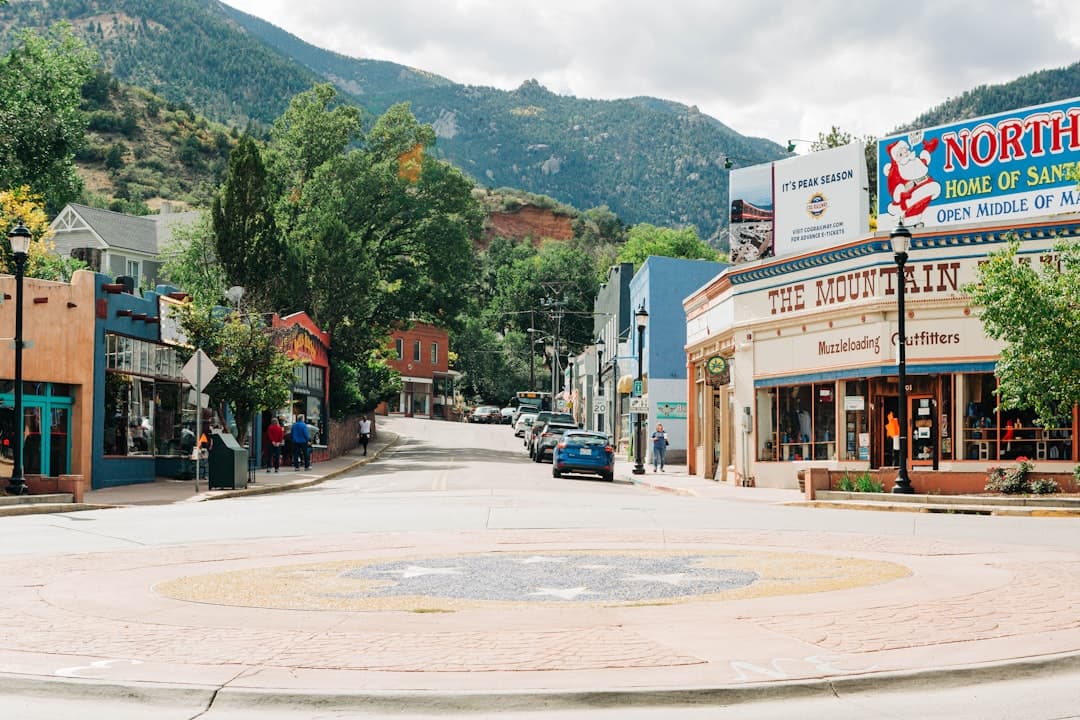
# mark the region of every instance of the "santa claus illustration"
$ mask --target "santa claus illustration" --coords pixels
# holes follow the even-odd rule
[[[887,187],[891,201],[888,207],[888,213],[910,228],[923,225],[923,215],[931,203],[940,195],[941,185],[929,175],[929,165],[931,154],[937,147],[939,141],[935,138],[924,141],[921,132],[909,134],[907,141],[900,139],[888,145],[887,150],[891,161],[885,164],[882,169],[887,178]],[[921,151],[914,150],[921,145]]]

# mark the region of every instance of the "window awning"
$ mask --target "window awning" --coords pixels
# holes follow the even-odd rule
[[[633,384],[635,379],[633,375],[629,374],[626,374],[619,377],[616,386],[616,392],[623,394],[628,394],[632,392],[633,388]]]

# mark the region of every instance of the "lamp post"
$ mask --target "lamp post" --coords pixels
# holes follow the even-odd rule
[[[911,243],[911,232],[900,222],[890,235],[890,242],[897,268],[898,286],[897,300],[898,310],[898,353],[899,405],[898,412],[900,429],[899,444],[899,467],[896,481],[892,493],[910,494],[914,492],[907,472],[908,434],[906,371],[905,291],[906,280],[904,269]]]
[[[597,396],[604,396],[603,387],[603,363],[602,361],[605,344],[603,338],[598,338],[595,343],[597,351]]]
[[[638,333],[638,364],[637,381],[638,387],[643,388],[643,351],[645,330],[648,322],[648,315],[643,302],[635,313],[635,322]],[[635,465],[631,473],[639,475],[646,473],[643,461],[643,437],[642,420],[643,414],[639,411],[636,416],[635,435]]]
[[[20,222],[7,236],[11,246],[15,265],[16,293],[14,344],[15,355],[14,362],[14,410],[15,420],[14,427],[16,435],[13,439],[13,462],[12,475],[5,492],[10,495],[20,495],[27,494],[28,490],[23,474],[23,465],[22,446],[24,437],[22,357],[23,343],[23,282],[25,265],[31,239],[31,232]]]

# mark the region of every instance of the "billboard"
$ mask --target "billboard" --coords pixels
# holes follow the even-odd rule
[[[901,221],[908,227],[957,225],[1001,220],[1005,222],[1080,210],[1080,193],[1077,188],[1080,153],[1080,99],[1072,99],[998,114],[881,139],[878,144],[878,228],[889,231]]]
[[[775,236],[774,252],[778,256],[798,253],[863,237],[869,232],[869,205],[867,171],[863,143],[844,145],[778,161],[774,164]]]
[[[863,145],[856,143],[732,171],[729,178],[731,204],[729,224],[731,263],[738,264],[774,256],[788,255],[839,244],[868,234],[868,183]]]
[[[731,209],[729,221],[730,259],[734,265],[773,256],[773,221],[774,211],[772,185],[772,163],[733,170],[729,176],[729,196],[731,200]]]

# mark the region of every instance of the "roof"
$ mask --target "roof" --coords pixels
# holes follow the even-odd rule
[[[135,216],[72,203],[65,207],[54,222],[54,229],[57,234],[88,230],[100,240],[106,248],[132,251],[151,256],[159,255],[171,239],[173,228],[179,224],[192,224],[198,217],[200,212],[194,211],[144,216]],[[73,221],[69,214],[74,214],[81,222]],[[66,215],[64,222],[59,221]]]

